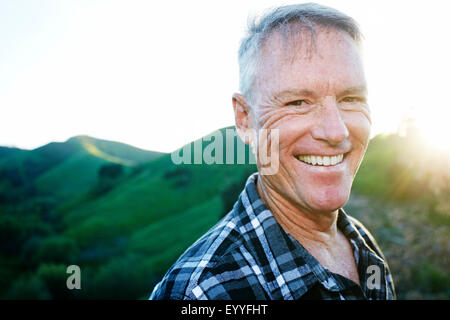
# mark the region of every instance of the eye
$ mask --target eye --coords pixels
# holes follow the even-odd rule
[[[289,102],[285,105],[299,106],[303,105],[305,102],[305,100],[295,100],[290,102]]]

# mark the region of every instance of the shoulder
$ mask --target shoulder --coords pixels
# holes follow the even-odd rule
[[[369,247],[371,249],[381,258],[385,261],[385,258],[382,252],[382,251],[373,235],[371,233],[360,221],[353,217],[349,215],[346,215],[349,219],[354,225],[366,243]]]
[[[232,275],[230,270],[239,270],[241,262],[243,258],[239,248],[242,244],[242,238],[239,232],[235,216],[232,211],[220,221],[185,251],[180,257],[172,266],[161,281],[154,289],[150,299],[160,300],[162,299],[179,300],[202,299],[225,299],[226,289],[219,284],[231,280]]]
[[[384,255],[376,240],[369,231],[360,221],[353,217],[348,216],[351,221],[355,226],[358,231],[363,238],[365,242],[369,247],[371,249],[376,253],[376,255],[382,259],[386,269],[386,277],[387,285],[389,289],[388,299],[395,299],[396,297],[394,282],[392,276],[390,269],[385,256]]]

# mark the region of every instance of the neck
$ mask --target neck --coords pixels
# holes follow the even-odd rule
[[[257,189],[260,196],[263,201],[273,214],[275,218],[282,228],[294,237],[298,241],[303,244],[312,245],[317,245],[329,247],[337,238],[338,234],[337,224],[338,210],[327,213],[319,212],[314,212],[303,209],[287,200],[281,195],[263,183],[260,176],[257,181]]]

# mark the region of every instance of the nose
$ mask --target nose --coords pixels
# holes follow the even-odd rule
[[[312,128],[311,133],[314,139],[324,141],[333,146],[339,145],[341,143],[349,136],[349,132],[345,123],[342,118],[340,111],[336,103],[328,103],[322,105],[319,109],[317,116],[317,124]]]

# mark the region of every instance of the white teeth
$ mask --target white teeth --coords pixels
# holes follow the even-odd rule
[[[344,155],[342,154],[338,154],[340,155],[330,156],[321,156],[305,155],[301,155],[297,157],[300,161],[310,164],[315,165],[327,166],[334,165],[341,163],[343,160]]]

